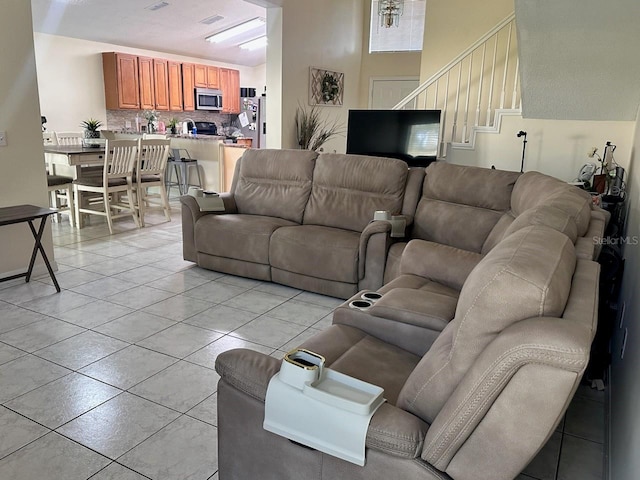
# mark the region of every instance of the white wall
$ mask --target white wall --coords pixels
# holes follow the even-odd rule
[[[216,65],[240,70],[240,86],[254,87],[262,91],[266,82],[265,73],[265,66],[251,67],[208,61],[197,58],[185,57],[161,52],[145,50],[40,33],[34,33],[41,109],[48,121],[47,128],[52,131],[80,131],[80,122],[89,117],[97,118],[106,124],[106,114],[104,94],[104,86],[101,53],[113,51],[185,62]]]
[[[362,48],[362,57],[360,77],[358,109],[367,109],[369,104],[369,93],[370,84],[369,82],[372,77],[386,77],[390,76],[399,77],[418,77],[420,74],[421,58],[422,52],[397,52],[369,53],[370,20],[371,10],[371,0],[365,0],[363,6],[364,10]]]
[[[360,83],[360,69],[362,53],[363,10],[363,0],[327,0],[320,2],[313,0],[284,0],[282,9],[268,9],[268,31],[270,46],[274,37],[279,42],[277,28],[281,25],[281,37],[282,53],[277,64],[277,53],[267,50],[267,90],[268,94],[267,121],[268,134],[267,143],[270,148],[296,148],[294,118],[298,104],[308,104],[309,70],[311,66],[345,73],[344,104],[340,107],[321,107],[321,114],[329,119],[336,119],[344,124],[345,134],[349,109],[358,108]],[[345,152],[346,148],[346,135],[325,143],[325,151]],[[282,120],[282,132],[271,130],[279,115]]]
[[[33,40],[30,2],[21,0],[3,1],[0,19],[0,95],[0,131],[5,131],[8,145],[0,148],[0,207],[26,203],[44,207],[48,206],[38,95]],[[0,277],[25,271],[28,265],[33,242],[33,238],[26,224],[0,228]],[[52,253],[50,228],[46,230],[44,243],[50,257]],[[38,263],[42,262],[38,254]]]
[[[522,157],[522,138],[515,137],[518,131],[523,130],[527,132],[527,143],[525,155],[525,171],[536,170],[567,181],[572,181],[583,164],[597,160],[588,157],[587,153],[591,147],[598,147],[601,156],[606,142],[610,141],[617,146],[614,156],[617,163],[626,168],[629,166],[634,135],[635,122],[602,122],[523,119],[520,115],[503,117],[500,134],[482,133],[477,134],[474,150],[449,149],[446,160],[451,163],[489,167],[493,165],[498,169],[519,171]]]
[[[640,297],[639,293],[640,277],[640,245],[627,245],[624,249],[624,255],[626,260],[620,301],[626,304],[624,322],[621,329],[617,323],[614,328],[611,351],[612,355],[611,380],[610,423],[611,427],[609,451],[610,455],[610,479],[621,480],[635,480],[640,478],[640,414],[638,410],[640,395]],[[640,235],[640,114],[635,124],[635,135],[627,180],[628,217],[626,225],[626,235],[631,237]],[[627,341],[624,359],[620,357],[621,348],[625,329],[627,330]]]

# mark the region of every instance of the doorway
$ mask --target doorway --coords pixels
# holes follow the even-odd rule
[[[419,77],[373,77],[370,79],[369,98],[369,109],[391,109],[416,88],[419,86]],[[416,100],[415,99],[405,107],[408,109],[415,109]]]

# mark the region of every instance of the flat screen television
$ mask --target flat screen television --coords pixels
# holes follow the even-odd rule
[[[440,128],[441,110],[350,110],[348,118],[347,141],[346,153],[396,158],[403,160],[411,167],[423,167],[436,160],[440,135]]]

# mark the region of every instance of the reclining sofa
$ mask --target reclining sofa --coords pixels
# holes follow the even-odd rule
[[[348,479],[506,480],[515,478],[546,443],[564,414],[586,368],[597,322],[599,264],[594,261],[607,220],[606,214],[592,207],[590,196],[558,180],[536,172],[522,174],[437,163],[407,174],[401,210],[410,224],[406,238],[396,241],[383,232],[385,253],[382,286],[362,289],[335,311],[332,325],[299,346],[324,356],[327,367],[384,388],[385,403],[375,412],[366,433],[366,465],[362,467],[290,441],[263,429],[266,391],[271,378],[280,370],[281,360],[245,349],[231,350],[218,356],[219,475],[221,480],[254,478],[275,479]],[[377,290],[382,298],[363,311],[348,305],[367,290]],[[201,222],[188,203],[182,209],[188,220]]]
[[[415,203],[404,207],[405,191],[409,173],[405,163],[399,160],[353,155],[323,154],[302,150],[247,150],[237,162],[230,192],[221,194],[226,209],[223,214],[206,214],[200,211],[194,197],[182,196],[183,257],[203,267],[226,273],[279,283],[306,290],[346,299],[361,289],[375,289],[382,285],[387,254],[390,244],[390,223],[381,221],[371,222],[374,211],[381,210],[398,213],[415,208]]]
[[[375,412],[366,433],[366,465],[362,467],[300,445],[263,429],[264,402],[269,379],[280,370],[281,360],[253,351],[240,349],[225,352],[217,358],[216,369],[221,376],[218,388],[218,458],[220,480],[238,480],[247,478],[328,480],[338,479],[513,480],[535,456],[556,428],[579,384],[587,363],[596,326],[599,265],[594,261],[577,257],[573,242],[565,234],[546,226],[532,225],[515,232],[497,244],[469,273],[459,294],[453,318],[431,344],[415,346],[399,322],[389,321],[383,340],[377,327],[365,318],[347,325],[334,319],[334,325],[306,341],[301,347],[325,356],[327,367],[384,388],[385,403]]]

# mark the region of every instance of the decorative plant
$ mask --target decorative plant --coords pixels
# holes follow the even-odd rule
[[[611,156],[612,165],[607,162],[607,148],[612,148],[611,152],[615,151],[616,146],[611,144],[610,142],[607,142],[605,148],[604,158],[599,155],[597,147],[593,147],[589,150],[587,154],[589,158],[596,158],[600,166],[600,173],[604,178],[604,193],[606,193],[609,189],[611,182],[616,175],[615,162]],[[595,180],[594,185],[595,187]]]
[[[322,87],[321,85],[323,101],[327,102],[331,102],[338,96],[339,92],[339,86],[338,81],[335,76],[329,73],[325,73],[322,80]]]
[[[98,130],[102,125],[101,121],[91,118],[90,119],[83,121],[80,126],[84,129],[85,133],[85,138],[99,138],[100,134]]]
[[[148,126],[148,130],[149,134],[154,132],[156,128],[156,124],[155,123],[158,119],[159,116],[156,110],[145,110],[143,113],[143,117],[147,120]]]
[[[300,148],[316,151],[326,142],[330,139],[343,133],[343,125],[336,120],[330,121],[321,117],[319,109],[315,106],[308,110],[299,104],[296,111],[295,118],[296,138]]]
[[[179,120],[175,117],[173,117],[169,120],[168,125],[172,134],[175,134],[177,130],[177,125],[179,122]]]

